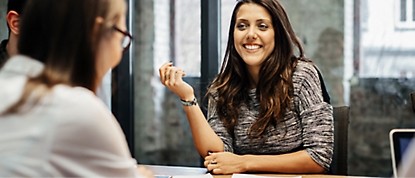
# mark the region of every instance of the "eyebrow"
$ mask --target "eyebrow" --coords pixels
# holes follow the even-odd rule
[[[250,22],[246,19],[241,18],[239,19],[235,20],[238,22]],[[259,19],[255,21],[258,22],[266,21],[271,23],[271,20],[267,19]]]

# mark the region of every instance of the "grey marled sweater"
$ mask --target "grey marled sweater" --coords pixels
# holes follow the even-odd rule
[[[295,111],[287,111],[287,115],[285,119],[285,124],[279,124],[276,128],[271,126],[266,129],[267,138],[264,143],[259,140],[250,141],[247,130],[257,118],[259,113],[259,101],[255,93],[256,89],[249,90],[250,99],[248,104],[242,103],[240,107],[240,117],[234,129],[234,139],[227,133],[226,129],[216,113],[215,104],[217,97],[217,93],[213,94],[214,98],[209,100],[208,115],[208,121],[210,125],[223,142],[225,151],[241,155],[245,154],[268,155],[275,155],[289,153],[301,150],[306,150],[313,160],[327,170],[329,170],[333,152],[333,144],[334,140],[333,131],[333,121],[332,106],[324,102],[317,72],[313,65],[300,60],[293,74],[294,95],[292,101],[294,105]],[[299,118],[296,117],[294,112],[298,112]]]

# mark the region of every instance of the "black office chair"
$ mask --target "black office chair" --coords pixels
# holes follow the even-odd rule
[[[346,106],[341,106],[339,107],[333,107],[334,127],[334,151],[330,168],[330,172],[333,174],[338,175],[347,175],[347,162],[348,158],[347,154],[348,150],[348,137],[349,121],[350,107]]]
[[[415,92],[411,92],[410,95],[412,104],[412,108],[415,114]]]

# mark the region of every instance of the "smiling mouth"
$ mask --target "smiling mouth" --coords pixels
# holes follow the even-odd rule
[[[262,48],[262,46],[260,45],[243,45],[244,48],[250,50],[256,50],[260,48]]]

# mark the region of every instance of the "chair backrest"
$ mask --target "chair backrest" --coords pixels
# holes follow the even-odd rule
[[[411,92],[410,95],[412,104],[412,108],[415,114],[415,92]]]
[[[334,107],[333,109],[334,127],[334,151],[331,164],[330,171],[332,174],[339,175],[347,175],[348,145],[348,137],[349,121],[350,107],[346,106],[341,106],[339,107]]]

